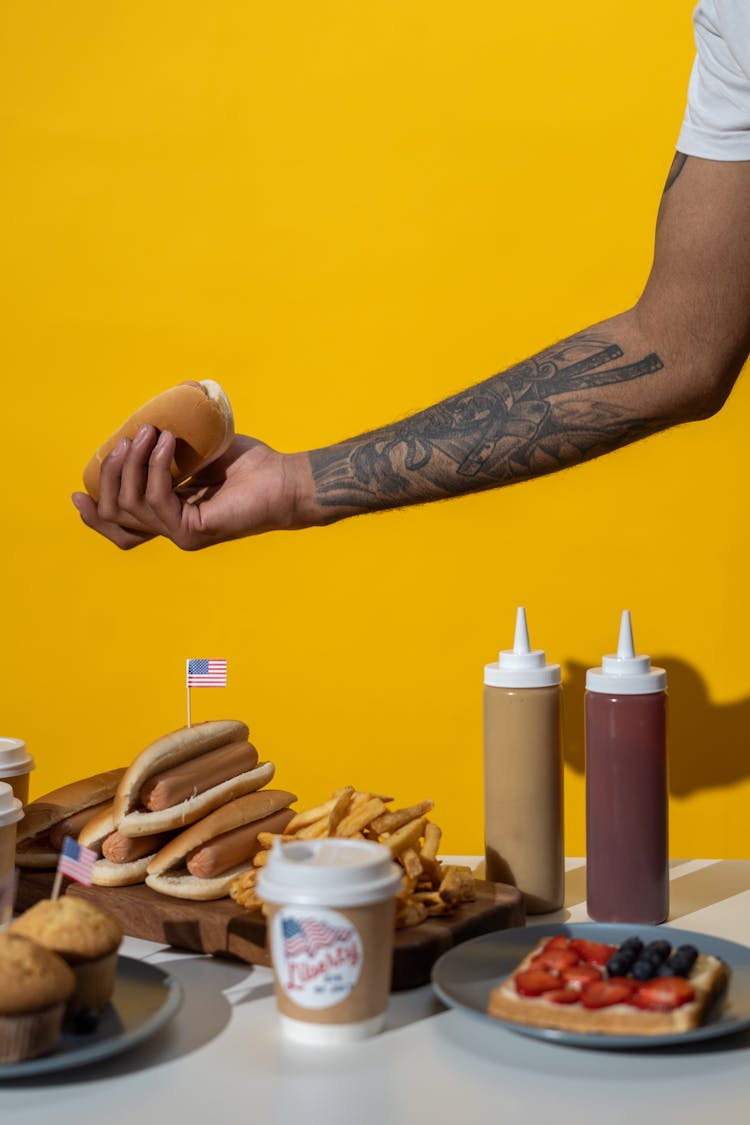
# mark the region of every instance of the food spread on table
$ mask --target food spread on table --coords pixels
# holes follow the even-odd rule
[[[417,928],[426,920],[448,916],[476,898],[478,885],[470,868],[441,861],[438,854],[442,831],[432,817],[434,802],[430,799],[400,806],[392,796],[346,785],[334,790],[325,802],[298,807],[296,794],[271,787],[275,764],[261,761],[245,723],[234,720],[215,720],[171,731],[140,751],[129,765],[75,781],[29,804],[18,834],[17,861],[20,867],[54,868],[65,833],[75,832],[79,842],[96,853],[91,879],[95,886],[114,888],[141,883],[167,898],[210,902],[228,898],[242,911],[261,913],[266,909],[256,883],[274,847],[321,839],[366,841],[384,846],[401,871],[401,884],[396,898],[395,929]],[[635,933],[619,947],[558,934],[542,940],[509,977],[492,988],[486,1009],[492,1016],[529,1025],[606,1034],[651,1035],[697,1027],[728,984],[729,970],[721,960],[690,946],[672,949],[667,940],[643,944]]]

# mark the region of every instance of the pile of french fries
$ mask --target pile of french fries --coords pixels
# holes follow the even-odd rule
[[[433,800],[425,800],[408,807],[388,809],[394,798],[356,790],[352,785],[334,791],[331,798],[322,804],[297,813],[287,826],[283,834],[260,833],[257,839],[262,848],[253,859],[253,868],[236,877],[230,887],[230,897],[248,910],[260,909],[264,905],[255,888],[258,871],[266,862],[275,839],[283,842],[331,837],[376,841],[386,846],[404,871],[402,888],[396,901],[396,928],[418,925],[428,917],[450,913],[459,903],[474,900],[476,896],[474,881],[470,868],[442,863],[436,858],[442,830],[426,816],[434,807]]]

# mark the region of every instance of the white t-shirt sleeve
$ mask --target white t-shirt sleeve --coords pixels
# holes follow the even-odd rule
[[[697,53],[689,81],[687,107],[676,147],[680,153],[716,160],[750,160],[750,0],[701,0],[694,12],[693,19]]]

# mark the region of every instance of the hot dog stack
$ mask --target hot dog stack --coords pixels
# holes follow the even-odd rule
[[[250,865],[258,848],[257,837],[261,831],[281,832],[293,815],[289,807],[297,798],[290,792],[262,788],[274,777],[274,764],[260,761],[245,723],[232,720],[214,720],[173,731],[147,746],[125,770],[113,771],[107,801],[90,801],[90,813],[76,826],[77,841],[101,855],[93,869],[93,883],[105,886],[124,886],[144,881],[155,890],[175,897],[209,900],[227,896],[231,880]],[[34,852],[30,837],[41,815],[32,806],[49,806],[51,798],[65,792],[61,790],[29,805],[19,838],[18,865],[29,867],[28,856]],[[46,862],[33,865],[53,867],[57,862],[57,850],[45,847]],[[90,786],[93,778],[74,786]]]

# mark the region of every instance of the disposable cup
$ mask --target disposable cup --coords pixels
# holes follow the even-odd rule
[[[9,784],[12,788],[15,795],[25,806],[28,802],[29,790],[29,774],[34,768],[34,758],[27,752],[25,743],[22,739],[0,737],[0,780]]]
[[[339,1044],[377,1034],[385,1022],[390,990],[393,949],[395,898],[403,877],[386,847],[373,842],[329,838],[280,844],[277,840],[258,878],[258,892],[266,904],[269,942],[274,975],[276,1000],[284,1033],[296,1040],[313,1044]]]
[[[15,797],[11,785],[0,781],[0,930],[9,919],[13,906],[10,880],[14,873],[17,825],[23,815],[23,807],[21,801]]]

